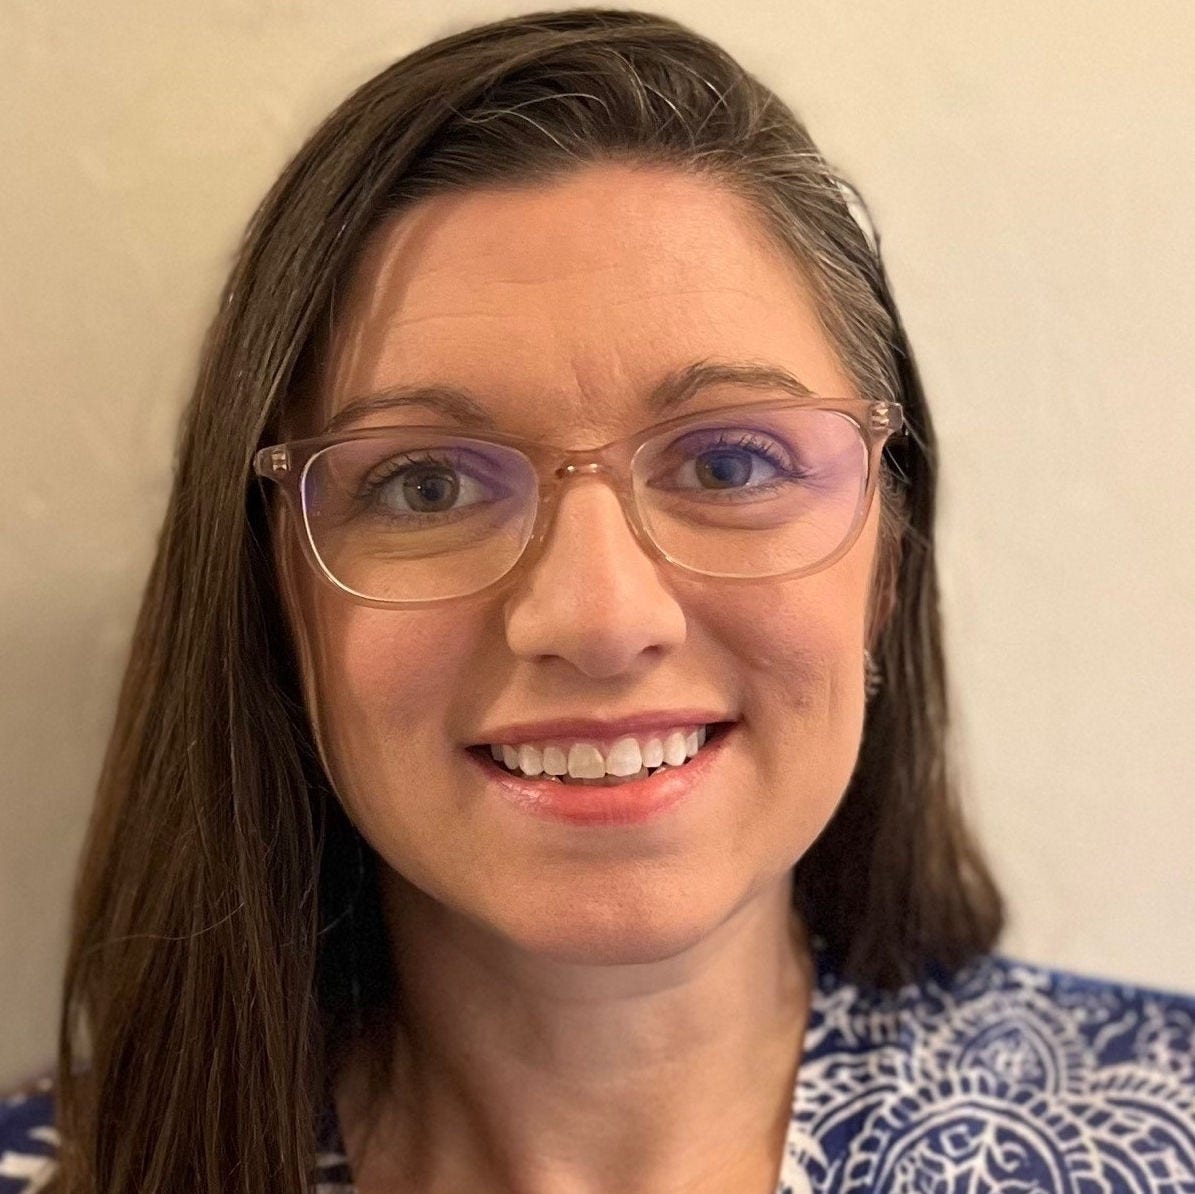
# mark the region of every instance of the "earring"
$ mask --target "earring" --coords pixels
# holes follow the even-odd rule
[[[864,649],[865,697],[869,702],[882,687],[883,677],[879,666],[875,661],[869,650]]]

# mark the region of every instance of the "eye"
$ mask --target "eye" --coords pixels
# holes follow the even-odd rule
[[[365,479],[359,497],[367,506],[386,517],[399,520],[410,519],[421,521],[453,514],[470,506],[490,500],[499,494],[499,486],[490,485],[464,467],[464,462],[454,457],[426,452],[421,454],[407,453],[386,462]]]
[[[749,430],[720,429],[696,433],[676,442],[665,455],[672,461],[678,456],[683,458],[667,475],[671,484],[656,487],[715,494],[720,491],[725,493],[770,491],[778,484],[782,485],[801,478],[803,472],[791,464],[787,455],[776,441]]]

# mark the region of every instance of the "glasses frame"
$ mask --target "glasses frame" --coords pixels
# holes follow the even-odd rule
[[[649,557],[686,573],[734,584],[773,582],[794,579],[825,570],[847,553],[855,543],[869,514],[879,475],[881,453],[890,438],[908,434],[901,404],[885,400],[812,395],[722,406],[679,415],[593,449],[569,449],[557,444],[503,433],[479,431],[437,424],[397,425],[367,428],[274,444],[257,450],[251,461],[256,476],[279,484],[298,527],[304,556],[317,575],[353,601],[378,608],[422,608],[494,594],[514,582],[543,554],[564,482],[576,476],[603,476],[612,485],[632,534]],[[426,599],[383,599],[367,597],[346,586],[326,568],[315,545],[303,495],[303,485],[312,460],[321,450],[343,442],[380,438],[407,432],[431,432],[516,448],[530,461],[537,475],[539,504],[531,535],[507,571],[488,584],[469,593]],[[662,434],[706,419],[788,408],[829,410],[845,415],[859,427],[867,451],[866,482],[849,531],[835,552],[816,564],[770,575],[718,574],[695,569],[672,558],[655,541],[640,516],[632,482],[632,462],[642,445]]]

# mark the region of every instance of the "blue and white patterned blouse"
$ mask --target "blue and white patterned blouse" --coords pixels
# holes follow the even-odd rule
[[[979,958],[946,982],[928,981],[888,993],[866,992],[839,979],[820,950],[814,950],[818,972],[776,1194],[1187,1194],[1195,1194],[1195,997],[1107,981],[1020,961],[998,952]],[[0,1194],[37,1194],[52,1169],[56,1137],[52,1124],[52,1094],[47,1084],[30,1096],[0,1104]],[[353,1194],[353,1185],[333,1114],[325,1116],[312,1194]]]

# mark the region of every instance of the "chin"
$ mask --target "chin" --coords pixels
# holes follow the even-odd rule
[[[629,965],[661,962],[681,954],[695,946],[713,931],[722,918],[717,916],[699,920],[693,908],[678,907],[670,900],[670,907],[650,909],[644,902],[631,911],[620,901],[593,901],[586,909],[562,902],[553,908],[553,916],[542,913],[534,919],[500,927],[510,942],[526,953],[543,959],[571,965]]]

